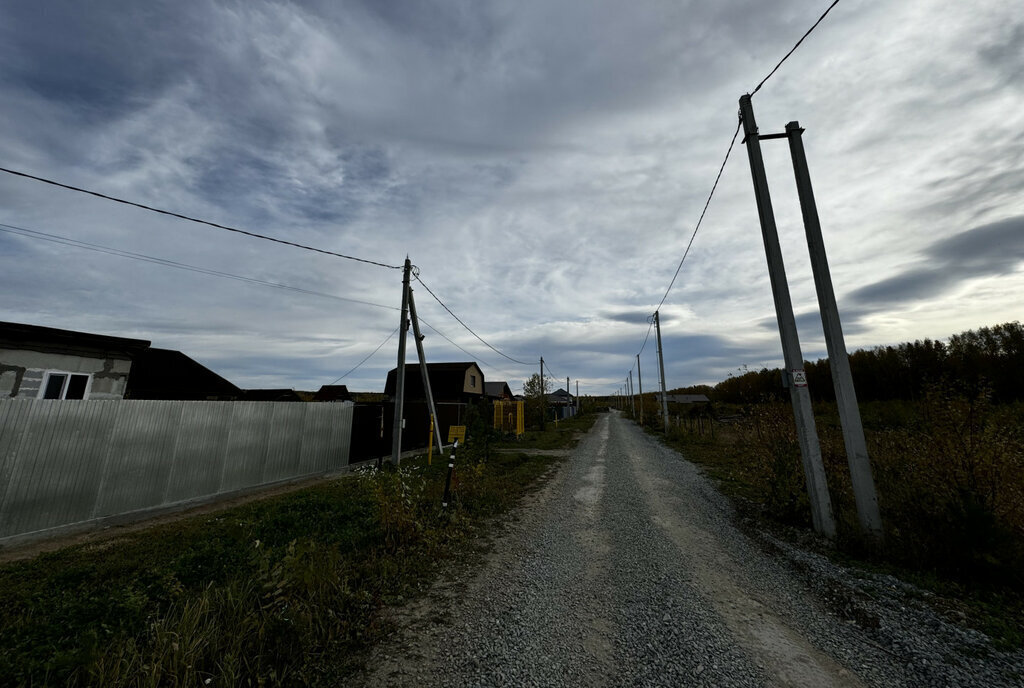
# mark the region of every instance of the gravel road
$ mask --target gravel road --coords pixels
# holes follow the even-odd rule
[[[369,686],[1000,686],[1024,686],[1024,653],[1005,654],[994,651],[987,638],[933,611],[925,594],[891,577],[844,569],[821,557],[761,533],[746,535],[736,527],[733,510],[698,469],[615,413],[603,414],[547,485],[529,499],[497,537],[483,564],[449,573],[423,599],[395,612],[400,630],[376,652],[360,683]]]

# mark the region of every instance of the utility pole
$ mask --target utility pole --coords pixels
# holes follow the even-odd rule
[[[659,314],[656,310],[654,316],[660,372],[661,396],[662,413],[665,433],[667,436],[669,428],[669,423],[667,401],[667,393],[665,377],[662,343]]]
[[[439,453],[443,454],[444,449],[443,442],[431,386],[423,344],[424,337],[421,332],[413,295],[413,291],[410,287],[408,295],[408,304],[420,367],[423,386],[428,405],[428,410],[435,430],[434,435]]]
[[[403,289],[402,294],[400,330],[396,376],[396,395],[394,409],[393,438],[391,463],[396,467],[400,465],[402,431],[404,424],[403,410],[404,404],[406,341],[409,324],[408,314],[410,286],[411,262],[407,255],[403,270]]]
[[[784,356],[796,426],[801,452],[814,529],[829,539],[834,539],[836,531],[806,377],[790,295],[760,146],[760,139],[754,117],[750,95],[746,94],[739,99],[744,138],[752,173],[753,183]]]
[[[566,402],[568,408],[568,400],[571,395],[570,392],[570,379],[567,375],[566,382]]]
[[[541,421],[541,431],[545,430],[546,425],[545,410],[545,405],[546,399],[545,394],[544,365],[543,356],[540,359],[540,397]]]
[[[877,539],[883,536],[883,527],[848,355],[826,254],[802,138],[803,131],[798,122],[794,121],[786,125],[803,218],[837,403],[860,525],[865,534]]]
[[[577,378],[576,385],[576,391],[575,404],[577,415],[580,409],[579,386],[579,382]]]
[[[640,408],[639,417],[640,425],[643,426],[643,400],[642,375],[640,365],[640,356],[638,352],[637,357],[638,382],[639,396],[639,404]]]
[[[636,417],[636,403],[633,384],[632,375],[632,371],[630,369],[628,379],[628,385],[630,398],[630,402],[632,414],[635,421]]]

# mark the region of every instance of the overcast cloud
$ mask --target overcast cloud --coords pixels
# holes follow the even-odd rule
[[[432,360],[478,360],[489,380],[506,379],[517,392],[542,354],[555,376],[579,379],[583,394],[617,390],[643,346],[642,367],[653,388],[656,347],[647,322],[674,274],[735,128],[738,98],[757,84],[830,3],[820,0],[758,2],[580,1],[138,2],[0,3],[0,165],[272,236],[397,266],[408,254],[425,282],[480,336],[527,367],[497,355],[460,327],[419,285],[415,295],[422,318],[469,353],[425,327]],[[753,100],[762,134],[801,122],[837,295],[851,349],[948,334],[1019,318],[1024,272],[1024,12],[1005,0],[872,2],[843,0]],[[179,349],[241,386],[315,389],[351,369],[397,328],[401,271],[327,257],[160,216],[8,175],[0,179],[0,319],[148,339],[156,346]],[[708,215],[661,314],[669,387],[716,381],[742,366],[780,365],[782,359],[745,149],[737,142]],[[805,357],[825,356],[788,151],[783,141],[763,144]],[[12,233],[11,226],[320,293],[316,295],[171,268]],[[358,390],[381,390],[397,349],[395,339],[343,382]]]

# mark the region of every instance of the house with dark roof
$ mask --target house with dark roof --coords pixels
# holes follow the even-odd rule
[[[485,395],[492,400],[509,400],[513,399],[513,395],[509,386],[506,381],[497,381],[495,382],[485,382]]]
[[[313,401],[324,402],[353,401],[353,396],[349,391],[346,385],[322,385],[318,391],[314,394]]]
[[[435,403],[472,403],[485,397],[485,385],[484,376],[478,365],[473,362],[456,362],[454,363],[428,363],[427,367],[430,384]],[[405,401],[426,401],[419,363],[412,363],[405,366]],[[392,400],[396,397],[397,369],[393,369],[388,372],[385,388],[385,392]]]
[[[438,418],[437,423],[443,441],[447,443],[451,426],[464,426],[469,415],[469,408],[486,399],[484,374],[475,362],[457,362],[453,363],[427,363],[429,378]],[[405,366],[405,393],[403,407],[403,415],[406,422],[402,445],[404,450],[427,446],[430,429],[430,417],[419,364],[414,362]],[[397,369],[392,369],[386,378],[385,392],[392,403],[396,400]],[[385,427],[390,428],[394,403],[390,405],[390,414],[385,421]]]
[[[0,322],[0,396],[25,399],[80,399],[99,400],[122,399],[199,400],[230,400],[242,398],[242,390],[204,366],[179,351],[152,348],[149,341],[9,322]]]
[[[226,379],[179,351],[166,349],[148,348],[137,353],[129,379],[125,398],[147,400],[235,400],[243,398],[243,391]]]
[[[119,399],[123,397],[137,356],[149,347],[150,341],[110,336],[17,323],[0,322],[0,396],[25,399]]]

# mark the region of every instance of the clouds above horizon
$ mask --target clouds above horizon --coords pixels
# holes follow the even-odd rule
[[[736,99],[760,80],[828,4],[819,3],[582,2],[278,2],[77,3],[66,0],[44,6],[10,2],[0,10],[1,165],[274,236],[397,265],[408,253],[430,287],[481,336],[518,360],[551,359],[557,373],[581,379],[581,391],[612,391],[629,370],[697,220],[736,121]],[[917,0],[886,7],[850,0],[839,5],[753,100],[762,133],[801,121],[834,279],[851,347],[952,333],[1018,317],[1024,172],[1023,52],[1024,18],[998,0],[963,5]],[[192,273],[0,232],[0,319],[146,338],[194,356],[239,385],[308,388],[332,381],[372,351],[397,325],[398,273],[241,238],[6,176],[0,178],[0,223],[384,306],[378,308]],[[661,315],[670,386],[716,381],[737,367],[781,360],[767,276],[745,154],[738,141],[707,217]],[[809,356],[823,348],[786,146],[764,146],[793,296]],[[517,384],[534,371],[496,355],[465,331],[421,288],[416,292],[421,315],[469,354],[428,330],[428,355],[447,360],[475,357],[489,376]],[[389,345],[346,381],[354,388],[380,389],[395,352]],[[654,366],[650,341],[642,364]]]

